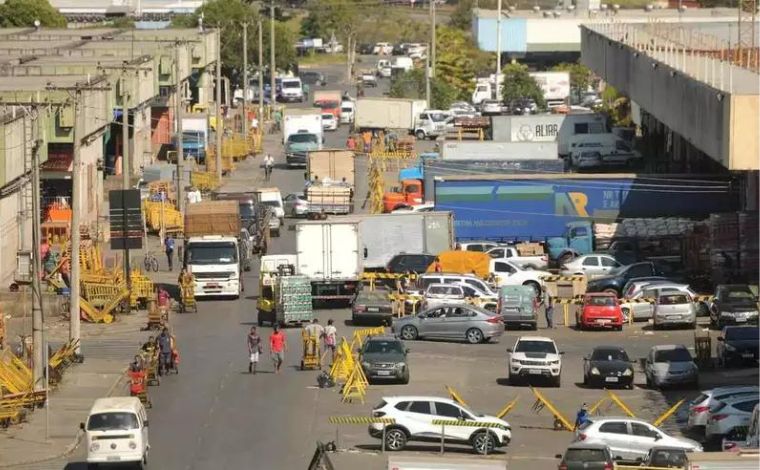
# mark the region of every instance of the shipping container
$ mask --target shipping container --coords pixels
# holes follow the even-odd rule
[[[442,143],[440,156],[441,160],[457,160],[470,161],[474,159],[481,160],[542,160],[559,159],[557,142],[507,142],[485,141],[446,141]]]
[[[359,98],[356,102],[355,128],[360,129],[402,129],[410,131],[414,129],[416,117],[427,108],[427,104],[425,100],[394,98]]]
[[[436,210],[453,211],[456,240],[480,239],[501,240],[540,240],[545,238],[563,236],[567,222],[577,221],[612,222],[625,218],[642,217],[686,217],[698,219],[705,218],[712,213],[736,210],[738,203],[737,192],[729,177],[706,175],[566,174],[509,175],[436,177],[434,183],[434,199]]]

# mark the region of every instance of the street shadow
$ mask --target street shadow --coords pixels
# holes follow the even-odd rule
[[[259,299],[259,295],[253,295],[249,296],[245,296],[244,299],[248,300],[252,300],[257,301]]]
[[[403,451],[416,452],[423,452],[435,453],[435,455],[440,455],[440,441],[435,441],[431,440],[429,443],[421,444],[422,443],[407,444]],[[466,444],[447,443],[444,448],[446,453],[462,455],[478,455]],[[368,451],[381,452],[382,448],[381,444],[362,444],[353,446],[353,448]],[[487,455],[505,455],[505,451],[497,449]]]
[[[239,375],[248,376],[248,375],[252,376],[259,375],[271,375],[275,373],[271,370],[258,370],[257,369],[256,374],[250,373],[246,370],[244,370],[239,372]]]
[[[504,386],[509,386],[511,385],[509,379],[505,377],[503,378],[497,378],[496,381],[497,385]]]
[[[64,470],[87,470],[88,467],[86,462],[69,462],[64,468]]]
[[[251,326],[258,326],[258,322],[254,321],[242,321],[244,322],[239,322],[240,325]]]

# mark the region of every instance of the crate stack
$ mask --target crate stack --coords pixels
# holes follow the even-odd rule
[[[283,314],[285,322],[305,322],[310,321],[313,317],[311,288],[311,284],[309,278],[305,276],[281,276],[279,282],[279,307]]]
[[[758,278],[758,212],[735,212],[731,213],[712,214],[709,219],[710,241],[711,250],[710,259],[714,283],[740,282]]]

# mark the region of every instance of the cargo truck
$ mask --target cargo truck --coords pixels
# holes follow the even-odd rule
[[[354,152],[347,150],[332,149],[310,152],[307,157],[307,176],[309,183],[305,191],[306,198],[309,204],[307,214],[347,214],[352,211],[354,186]]]
[[[256,194],[252,192],[220,192],[212,194],[213,200],[230,200],[238,202],[241,227],[247,229],[249,236],[249,241],[252,254],[266,254],[270,240],[271,232],[279,235],[280,224],[280,220],[274,215],[269,207],[262,203],[258,202],[258,198]],[[244,267],[246,271],[250,270],[251,261],[250,256]]]
[[[409,132],[414,130],[417,117],[428,107],[425,100],[398,98],[369,98],[363,97],[356,100],[356,112],[354,125],[357,130],[371,130],[388,129],[403,130]]]
[[[208,142],[208,121],[205,115],[199,115],[197,116],[190,116],[182,117],[182,146],[184,159],[195,159],[197,163],[201,164],[205,163],[206,149]],[[177,136],[173,136],[173,143],[176,150],[177,147]]]
[[[282,125],[283,135],[283,143],[285,147],[286,162],[288,166],[301,166],[306,165],[306,156],[308,152],[321,149],[324,138],[323,139],[322,117],[319,109],[301,108],[288,108],[285,112]]]
[[[359,220],[337,220],[329,219],[324,221],[303,221],[295,225],[296,236],[297,274],[306,276],[310,279],[313,299],[317,301],[337,301],[350,302],[358,289],[362,268],[360,253]]]
[[[710,213],[734,211],[738,205],[737,192],[729,177],[706,175],[568,174],[513,174],[515,175],[437,176],[434,182],[434,202],[437,210],[448,210],[454,213],[456,240],[539,241],[547,243],[551,259],[556,259],[569,249],[585,252],[595,248],[591,223],[596,222],[608,223],[630,218],[682,217],[696,219],[706,218]]]
[[[332,90],[327,90],[323,91],[315,91],[313,101],[314,106],[320,109],[320,113],[328,113],[333,114],[338,122],[340,122],[341,112],[342,94],[340,91]]]
[[[243,289],[241,266],[245,261],[246,251],[240,241],[240,219],[238,201],[204,201],[187,206],[184,221],[185,246],[184,251],[184,267],[191,272],[195,280],[195,297],[221,296],[238,298]]]
[[[484,141],[444,141],[441,146],[440,159],[444,161],[451,160],[471,161],[475,159],[480,160],[546,160],[559,159],[557,142],[506,142]]]
[[[375,271],[384,270],[393,256],[403,252],[414,253],[435,254],[453,249],[454,239],[453,218],[451,212],[412,212],[406,213],[363,215],[353,215],[344,219],[358,221],[364,271]],[[334,218],[337,222],[345,218]]]
[[[605,115],[596,113],[573,113],[565,115],[551,114],[516,116],[492,116],[490,135],[494,142],[556,142],[558,146],[558,154],[562,157],[569,156],[571,139],[577,135],[596,134],[604,134],[610,132]]]

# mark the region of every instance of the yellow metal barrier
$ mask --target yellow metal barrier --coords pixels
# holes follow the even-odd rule
[[[192,186],[203,192],[211,191],[217,189],[220,184],[219,180],[215,174],[213,173],[198,171],[194,171],[190,173],[190,181]]]
[[[681,399],[677,403],[667,410],[665,412],[652,422],[653,426],[658,427],[666,420],[671,416],[685,403],[686,399]]]
[[[465,407],[468,407],[467,403],[462,398],[455,389],[447,385],[443,385],[451,399],[453,400]]]
[[[509,402],[499,411],[494,415],[498,418],[502,419],[509,414],[516,405],[518,401],[519,397],[520,396],[516,396],[514,399]]]
[[[555,418],[554,427],[556,429],[563,429],[570,431],[574,431],[574,426],[570,422],[547,398],[543,396],[543,394],[533,387],[530,387],[531,391],[537,399],[533,406],[533,410],[537,413],[544,407],[548,408],[554,417]]]
[[[342,337],[342,340],[336,351],[335,359],[330,370],[330,376],[336,383],[347,380],[351,372],[357,365],[354,359],[352,352],[346,339]]]
[[[366,393],[366,389],[368,385],[368,381],[361,366],[355,365],[341,391],[342,399],[343,402],[353,402],[354,399],[358,399],[363,404]]]
[[[616,404],[625,414],[632,418],[636,418],[635,414],[632,411],[623,401],[623,400],[610,390],[606,390],[608,395],[612,402]]]

